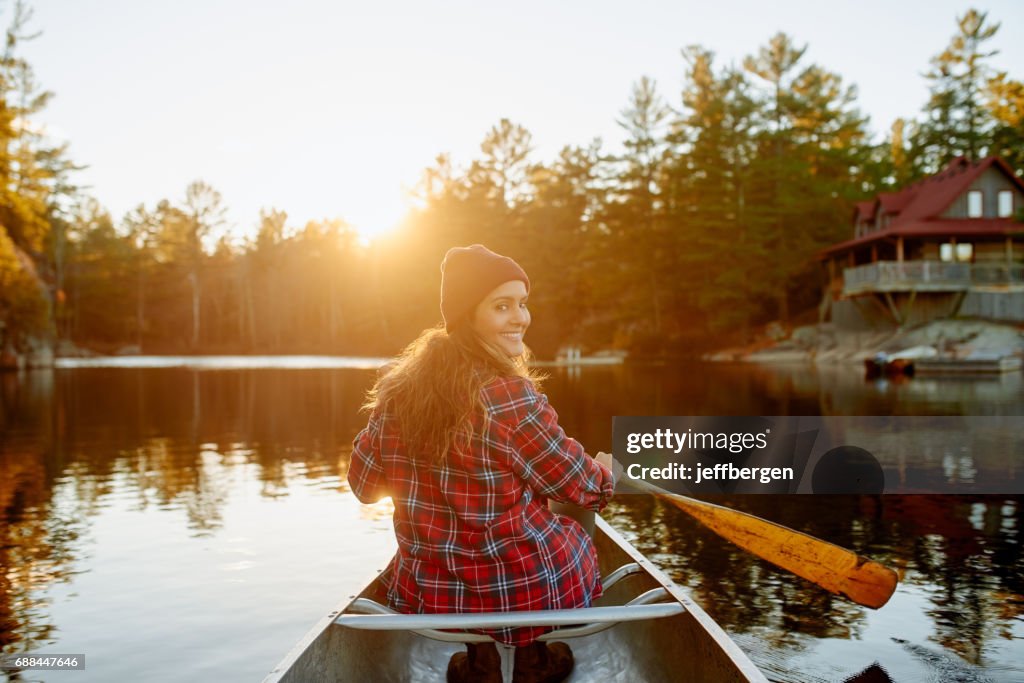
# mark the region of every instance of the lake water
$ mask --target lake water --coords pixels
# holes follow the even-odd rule
[[[0,639],[4,652],[86,653],[85,672],[23,672],[19,681],[259,681],[318,619],[353,591],[394,550],[389,504],[361,506],[345,485],[351,439],[366,421],[357,409],[374,376],[375,360],[293,359],[161,359],[158,364],[134,358],[122,367],[77,367],[0,376]],[[891,603],[878,612],[858,607],[775,569],[711,534],[673,509],[642,496],[621,496],[607,510],[605,517],[689,591],[775,681],[841,681],[866,671],[864,680],[923,681],[1024,681],[1024,563],[1020,544],[1024,498],[1012,495],[746,496],[715,499],[858,551],[900,569],[903,579]],[[567,431],[593,451],[610,449],[612,415],[933,415],[1024,416],[1024,394],[1020,373],[991,379],[915,379],[899,383],[865,383],[855,366],[830,370],[694,363],[682,365],[552,369],[546,390]],[[1002,477],[1024,471],[1024,453],[1009,452]]]

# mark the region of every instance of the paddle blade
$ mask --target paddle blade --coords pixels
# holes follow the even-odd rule
[[[842,595],[859,604],[876,609],[884,605],[894,593],[898,580],[896,572],[883,565],[863,557],[849,550],[749,514],[702,501],[674,494],[658,492],[658,496],[670,502],[720,535],[748,551],[835,594]]]

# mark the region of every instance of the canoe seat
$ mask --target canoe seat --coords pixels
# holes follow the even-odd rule
[[[565,626],[541,636],[540,640],[561,640],[591,635],[610,628],[621,622],[660,618],[678,615],[685,611],[685,607],[673,598],[663,586],[645,592],[623,605],[574,609],[477,613],[415,614],[399,613],[371,599],[359,598],[353,601],[347,611],[336,618],[333,623],[349,628],[371,630],[406,630],[434,640],[459,643],[494,641],[490,636],[463,631],[467,629],[483,629],[532,626]],[[601,581],[605,590],[627,576],[645,572],[638,563],[630,563],[618,568]],[[656,602],[667,597],[671,602]]]

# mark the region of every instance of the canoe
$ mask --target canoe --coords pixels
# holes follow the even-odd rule
[[[450,656],[465,649],[463,642],[488,642],[488,637],[457,629],[534,625],[552,625],[562,627],[541,639],[568,641],[577,662],[568,682],[615,681],[638,683],[646,681],[767,682],[765,677],[733,641],[686,593],[601,519],[597,517],[594,534],[605,591],[594,607],[584,609],[476,614],[398,614],[383,606],[384,592],[376,573],[362,592],[350,597],[319,621],[265,679],[264,683],[314,683],[320,681],[398,681],[420,683],[443,681]],[[499,645],[505,681],[510,681],[514,649]]]

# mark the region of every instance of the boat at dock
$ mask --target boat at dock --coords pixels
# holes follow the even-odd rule
[[[872,379],[885,376],[889,377],[908,376],[913,376],[916,370],[916,364],[922,359],[935,356],[937,352],[932,346],[916,346],[893,353],[880,352],[873,357],[864,360],[866,379]]]
[[[1021,371],[1022,365],[1021,357],[1005,350],[957,352],[941,354],[931,346],[922,346],[908,349],[891,354],[881,353],[864,360],[866,378],[913,376],[918,374],[935,375],[968,375],[973,374],[988,375]]]
[[[416,683],[444,681],[449,658],[468,642],[489,642],[490,637],[466,630],[524,626],[550,626],[556,629],[540,639],[566,641],[573,650],[576,663],[569,682],[609,681],[652,682],[665,680],[768,683],[766,678],[719,625],[677,585],[602,519],[596,518],[594,535],[605,592],[593,607],[571,610],[458,614],[398,614],[383,605],[385,592],[378,571],[359,594],[350,596],[335,610],[325,615],[265,679],[264,683],[313,683],[319,681],[406,681]],[[500,645],[504,681],[511,681],[514,648]]]

